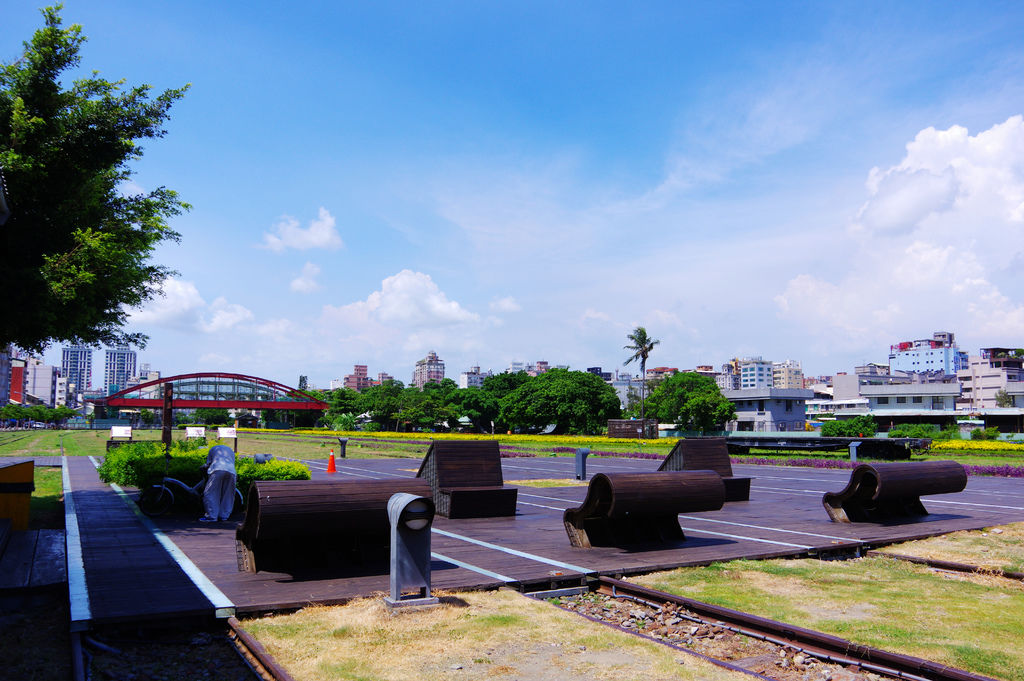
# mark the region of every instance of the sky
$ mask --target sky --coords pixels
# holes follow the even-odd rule
[[[174,188],[193,209],[171,221],[182,242],[160,245],[153,260],[178,272],[144,308],[132,311],[129,329],[151,336],[139,359],[165,374],[229,370],[296,385],[301,374],[321,388],[361,364],[409,383],[415,361],[434,349],[453,378],[473,365],[500,372],[514,359],[614,371],[628,358],[626,334],[639,325],[659,341],[648,364],[686,369],[745,356],[801,360],[806,375],[833,374],[866,362],[886,362],[890,344],[952,330],[962,350],[1024,344],[1024,5],[1013,2],[684,3],[542,2],[317,3],[67,0],[63,20],[84,26],[83,69],[159,90],[191,84],[187,95],[173,106],[165,138],[148,141],[128,191]],[[1,0],[0,61],[11,62],[41,20],[36,4]],[[45,358],[59,364],[59,344]]]

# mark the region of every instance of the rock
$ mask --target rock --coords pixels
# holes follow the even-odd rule
[[[793,659],[793,665],[800,666],[804,664],[807,658],[802,654],[796,654]]]
[[[459,664],[454,664],[449,668],[452,670],[462,670],[463,666]]]
[[[990,531],[994,534],[1001,534],[1005,531],[1004,530],[1000,528],[995,528]]]

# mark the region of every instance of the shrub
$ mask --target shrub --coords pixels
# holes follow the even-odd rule
[[[994,427],[989,427],[983,429],[979,428],[971,431],[971,440],[998,440],[1000,434],[998,428]]]
[[[874,435],[877,431],[877,426],[873,418],[869,415],[861,415],[851,419],[842,421],[839,420],[827,422],[822,425],[821,434],[824,437],[869,437]]]
[[[165,460],[161,446],[157,443],[135,443],[130,445],[124,445],[109,452],[99,470],[100,477],[104,482],[139,488],[143,488],[160,482],[164,475],[175,478],[190,486],[195,485],[202,477],[201,466],[205,464],[208,448],[184,451],[175,444],[169,461]],[[252,459],[236,457],[237,485],[245,496],[254,480],[310,480],[310,471],[303,463],[283,461],[271,461],[265,464],[256,464]]]
[[[344,413],[335,417],[330,426],[333,430],[350,432],[355,430],[357,421],[356,416],[350,413]]]
[[[373,422],[372,421],[367,423],[363,427],[363,431],[368,432],[376,432],[381,430],[381,427],[379,423]]]
[[[936,439],[941,432],[938,426],[933,424],[905,424],[892,428],[888,433],[888,438],[929,438]]]

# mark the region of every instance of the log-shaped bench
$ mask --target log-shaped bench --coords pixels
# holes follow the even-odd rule
[[[386,504],[392,495],[403,492],[430,497],[430,487],[422,480],[408,478],[397,480],[336,481],[257,481],[252,484],[246,501],[244,521],[236,528],[236,545],[239,570],[251,572],[264,571],[287,572],[333,568],[379,560],[385,567],[391,536]]]
[[[571,545],[588,549],[595,546],[623,546],[648,543],[682,541],[686,539],[678,521],[678,513],[720,510],[725,500],[725,487],[720,476],[713,471],[660,472],[597,474],[591,479],[585,500],[580,507],[566,510],[562,516]]]
[[[749,501],[750,477],[734,477],[725,437],[681,438],[662,462],[658,471],[669,471],[713,470],[722,477],[725,488],[725,502]]]
[[[420,466],[416,477],[426,479],[432,491],[437,514],[449,518],[467,518],[513,516],[516,510],[517,488],[504,486],[502,474],[499,446],[497,441],[456,442],[449,441],[435,441],[430,446]]]
[[[903,518],[926,515],[927,511],[921,502],[920,497],[926,495],[960,492],[965,488],[967,480],[966,471],[962,465],[954,461],[860,464],[853,470],[847,486],[839,493],[826,493],[822,500],[825,509],[833,522],[882,522]]]

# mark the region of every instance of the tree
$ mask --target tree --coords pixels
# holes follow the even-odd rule
[[[645,328],[641,326],[636,329],[626,337],[632,342],[623,348],[634,352],[624,363],[624,367],[634,361],[639,360],[641,369],[641,398],[640,417],[642,422],[645,416],[645,394],[646,372],[646,362],[651,351],[661,341],[650,338],[647,333]]]
[[[539,431],[549,426],[554,426],[554,433],[590,434],[599,433],[605,426],[608,419],[616,418],[621,414],[618,397],[613,388],[596,375],[586,372],[553,369],[530,380],[500,400],[500,420],[512,428]]]
[[[151,99],[147,84],[122,90],[123,82],[104,80],[94,73],[65,88],[60,76],[79,66],[84,38],[78,25],[62,28],[59,6],[42,9],[44,24],[25,45],[22,56],[10,64],[0,64],[0,165],[4,172],[11,216],[0,234],[0,290],[4,291],[5,309],[18,311],[0,318],[0,348],[12,343],[31,351],[40,351],[52,342],[145,346],[146,336],[123,331],[130,309],[154,297],[160,283],[174,272],[149,260],[157,244],[179,240],[179,235],[168,227],[167,219],[189,208],[174,192],[163,187],[125,196],[124,189],[133,172],[129,164],[143,156],[139,140],[163,137],[170,107],[188,88],[169,89]]]
[[[824,437],[872,437],[877,431],[877,425],[872,416],[867,414],[863,414],[847,420],[839,420],[824,422],[821,429],[821,435]]]
[[[651,412],[660,421],[678,424],[682,429],[702,432],[721,429],[724,423],[736,417],[735,406],[722,395],[715,381],[708,377],[692,372],[682,372],[664,379],[652,393],[648,401],[651,407]]]
[[[219,408],[196,408],[195,413],[196,421],[209,425],[223,425],[227,424],[230,418],[227,409]]]
[[[140,411],[140,419],[146,426],[152,425],[155,421],[155,414],[150,410],[143,407]]]
[[[1001,408],[1010,407],[1014,405],[1013,397],[1004,389],[1000,389],[995,394],[995,398],[996,406]]]

